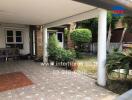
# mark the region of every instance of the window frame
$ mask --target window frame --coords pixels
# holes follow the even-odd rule
[[[6,30],[5,34],[6,32],[6,43],[13,43],[14,41],[14,34],[13,30],[9,29],[10,30]],[[13,32],[13,36],[7,36],[7,31],[12,31]],[[13,37],[13,42],[8,42],[7,39],[9,37]]]
[[[8,28],[10,29],[5,29],[6,39],[6,44],[23,44],[23,30],[19,29],[12,29]],[[13,42],[9,42],[7,41],[7,37],[10,37],[8,36],[7,35],[7,31],[13,31]],[[21,31],[21,36],[16,36],[16,31]],[[16,37],[21,37],[21,42],[16,42]]]
[[[23,44],[23,31],[19,30],[15,30],[15,43],[17,44],[21,43],[19,44]],[[21,42],[16,42],[16,38],[19,37],[21,37]],[[21,36],[17,36],[16,33],[17,31],[21,31]]]

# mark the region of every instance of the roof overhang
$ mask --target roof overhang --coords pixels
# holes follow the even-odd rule
[[[120,5],[125,7],[126,9],[126,10],[125,14],[128,15],[132,16],[132,0],[73,0],[76,1],[86,4],[94,6],[105,9],[110,10],[112,10],[112,7],[115,6]]]
[[[57,26],[59,25],[66,24],[73,21],[80,21],[86,19],[92,18],[98,15],[98,11],[97,7],[106,9],[111,10],[112,7],[116,5],[122,5],[126,7],[126,13],[130,15],[132,15],[131,11],[132,11],[131,1],[129,5],[124,5],[120,2],[121,3],[117,3],[124,0],[3,0],[1,1],[0,2],[0,22],[7,23],[25,24],[30,25],[46,25],[47,27],[57,25]],[[80,2],[75,2],[78,1]],[[82,2],[84,3],[79,3]]]
[[[57,20],[53,22],[44,24],[45,25],[43,26],[48,28],[62,25],[66,24],[70,24],[71,22],[75,22],[84,20],[93,18],[98,17],[100,10],[99,8],[95,8],[95,9],[90,10],[76,15],[64,18],[63,19]]]

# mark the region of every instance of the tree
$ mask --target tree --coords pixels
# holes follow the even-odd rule
[[[124,23],[127,23],[127,32],[128,32],[132,33],[132,17],[130,16],[125,16],[123,20]]]
[[[119,16],[120,17],[112,16],[112,12],[109,11],[107,14],[107,30],[108,28],[107,32],[108,30],[107,41],[107,50],[109,53],[110,42],[112,33],[111,33],[114,28],[115,28],[115,24],[118,22],[121,17]],[[78,22],[78,27],[81,28],[88,28],[92,31],[93,35],[93,39],[97,39],[94,37],[97,37],[98,29],[98,18],[92,18],[94,19],[83,20],[85,21]]]
[[[107,52],[111,52],[109,51],[110,49],[109,50],[110,46],[110,42],[112,33],[112,30],[116,28],[115,26],[118,21],[121,21],[123,25],[124,29],[123,28],[122,35],[120,41],[120,45],[118,49],[121,50],[122,46],[122,43],[126,32],[132,32],[132,17],[128,16],[113,16],[112,12],[110,10],[107,14],[107,30],[108,28],[107,32],[108,30],[107,41]],[[89,28],[91,30],[94,35],[93,35],[93,39],[97,39],[95,38],[94,37],[97,37],[98,25],[98,18],[92,18],[94,19],[90,19],[82,21],[77,23],[77,27],[80,28]]]
[[[92,38],[92,34],[91,30],[87,29],[78,29],[74,30],[71,34],[71,38],[76,46],[79,47],[77,49],[82,45],[85,43],[89,43],[90,42]]]
[[[92,33],[92,42],[96,42],[97,38],[98,28],[98,18],[93,18],[91,19],[86,20],[78,22],[77,23],[77,28],[83,28],[90,29]]]
[[[127,31],[128,32],[132,32],[132,17],[128,16],[123,16],[125,17],[121,17],[123,18],[121,19],[124,27],[120,41],[119,51],[120,49],[121,51],[122,45],[122,44],[124,37]]]
[[[49,36],[48,45],[48,49],[49,59],[53,60],[56,59],[57,52],[57,48],[59,48],[59,44],[58,46],[59,42],[57,39],[56,35],[54,33],[50,38]]]
[[[107,52],[111,52],[109,51],[110,49],[109,50],[110,47],[110,43],[112,32],[112,31],[115,27],[116,23],[123,17],[119,16],[113,16],[111,11],[110,10],[107,14],[107,26],[108,30],[107,43]]]

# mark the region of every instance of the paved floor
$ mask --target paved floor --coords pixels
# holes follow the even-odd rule
[[[53,67],[49,67],[43,66],[39,63],[38,63],[31,61],[18,61],[12,62],[14,61],[10,61],[5,63],[0,63],[0,74],[14,72],[22,72],[30,79],[31,79],[34,84],[32,85],[21,88],[18,88],[13,90],[9,90],[4,92],[0,92],[0,100],[113,100],[117,95],[105,89],[100,87],[95,84],[96,81],[95,80],[83,75],[75,73],[76,72],[67,71],[61,68]]]

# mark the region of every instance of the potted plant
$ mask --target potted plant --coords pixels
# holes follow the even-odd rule
[[[76,61],[73,61],[71,64],[71,69],[72,71],[76,71],[78,67],[78,65]]]

